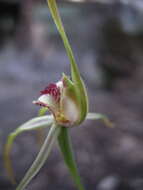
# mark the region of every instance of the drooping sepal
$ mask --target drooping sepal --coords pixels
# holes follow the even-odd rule
[[[33,178],[39,171],[44,164],[48,157],[55,142],[60,131],[60,128],[54,124],[53,124],[45,141],[43,145],[40,150],[40,151],[35,160],[31,166],[30,168],[25,175],[23,179],[20,183],[16,189],[17,190],[24,190],[25,188]]]
[[[50,126],[53,122],[53,116],[51,115],[47,115],[49,116],[45,116],[34,118],[25,123],[19,127],[13,132],[10,134],[7,140],[7,142],[4,149],[4,153],[3,158],[4,156],[4,162],[7,173],[8,176],[12,183],[14,184],[16,183],[15,179],[15,175],[13,169],[11,161],[10,154],[12,147],[13,144],[16,137],[20,134],[27,131],[35,130],[43,128]]]

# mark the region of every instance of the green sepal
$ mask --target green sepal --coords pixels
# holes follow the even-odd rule
[[[59,127],[54,124],[53,124],[44,143],[40,150],[40,151],[35,160],[20,183],[16,189],[17,190],[24,190],[26,187],[30,182],[33,178],[39,171],[46,161],[53,146],[55,141],[57,140],[57,137],[60,131],[60,127]]]
[[[106,126],[110,127],[114,127],[113,123],[110,121],[106,115],[98,113],[88,113],[86,117],[86,119],[93,120],[102,120],[105,124]]]
[[[80,175],[79,175],[77,167],[73,153],[72,146],[71,141],[70,143],[70,138],[68,132],[69,132],[68,130],[70,129],[63,127],[61,127],[61,129],[60,133],[58,137],[59,146],[63,156],[65,162],[75,183],[78,190],[85,190],[85,189],[81,181]]]
[[[80,73],[77,65],[73,54],[72,49],[69,42],[67,37],[61,20],[60,15],[58,11],[58,8],[56,4],[56,0],[47,0],[48,4],[51,14],[59,32],[62,39],[68,56],[70,61],[71,67],[71,74],[72,80],[75,85],[75,91],[77,98],[80,110],[80,119],[78,124],[80,124],[85,118],[87,114],[88,110],[88,98],[86,89],[83,81],[80,75]]]
[[[10,153],[12,148],[12,146],[16,137],[20,134],[27,131],[40,129],[43,128],[50,126],[53,122],[53,116],[49,115],[47,116],[37,117],[32,119],[27,122],[23,124],[15,130],[15,131],[10,134],[7,140],[7,142],[4,148],[4,153],[3,158],[4,156],[4,162],[7,173],[9,178],[14,185],[16,183],[15,178],[15,177],[11,161],[10,157]]]

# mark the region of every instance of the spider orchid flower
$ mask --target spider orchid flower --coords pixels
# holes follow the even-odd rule
[[[58,82],[49,84],[42,92],[41,90],[41,95],[37,101],[33,101],[34,104],[47,108],[51,113],[54,117],[55,121],[58,125],[61,125],[66,127],[70,127],[75,126],[79,124],[81,119],[81,115],[82,111],[81,111],[79,103],[78,98],[76,91],[76,88],[73,82],[65,75],[63,75],[62,79]]]
[[[88,113],[88,99],[86,89],[83,81],[81,78],[79,70],[77,65],[70,45],[63,26],[58,10],[56,3],[56,0],[47,0],[50,12],[56,25],[65,47],[68,56],[70,61],[71,71],[71,79],[64,74],[59,82],[50,84],[42,91],[40,97],[35,101],[33,103],[42,107],[40,110],[38,117],[31,119],[19,127],[13,132],[9,135],[8,140],[5,146],[4,157],[5,166],[8,174],[12,182],[15,183],[15,179],[10,157],[9,155],[14,141],[17,136],[21,133],[25,131],[37,130],[38,129],[42,130],[46,127],[51,126],[48,134],[35,160],[16,189],[17,190],[24,190],[33,178],[39,171],[47,159],[55,141],[58,140],[59,146],[66,164],[75,183],[78,190],[85,190],[85,189],[81,181],[73,154],[72,147],[69,136],[69,128],[80,125],[85,119],[92,119],[90,120],[102,119],[107,125],[112,126],[107,117],[101,114],[95,113]],[[46,115],[47,110],[52,114]]]

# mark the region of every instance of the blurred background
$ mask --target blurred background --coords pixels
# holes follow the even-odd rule
[[[71,135],[80,172],[87,190],[143,190],[143,184],[143,87],[143,18],[143,1],[141,0],[77,0],[69,1],[60,0],[58,1],[61,14],[81,72],[87,86],[90,100],[90,111],[104,113],[114,122],[116,127],[112,129],[107,127],[100,121],[87,121],[80,127],[71,129]],[[48,83],[58,81],[61,77],[62,71],[69,75],[69,62],[67,57],[61,40],[49,13],[46,2],[41,0],[0,0],[0,109],[0,161],[0,190],[10,190],[15,189],[8,180],[3,166],[2,153],[4,144],[9,133],[22,123],[27,120],[37,115],[38,108],[31,104],[33,100],[38,98],[40,92]],[[47,162],[40,172],[33,180],[27,188],[27,190],[71,190],[75,189],[66,167],[56,145]],[[20,135],[15,141],[12,153],[12,158],[16,174],[17,182],[21,179],[38,153],[39,148],[36,144],[36,132],[30,132]]]

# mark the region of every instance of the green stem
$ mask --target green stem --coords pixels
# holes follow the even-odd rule
[[[85,189],[82,183],[81,184],[81,179],[78,173],[77,165],[76,164],[73,153],[72,148],[72,147],[68,133],[68,130],[70,130],[64,127],[61,127],[61,129],[60,133],[58,137],[58,140],[61,152],[62,152],[64,159],[64,160],[66,164],[69,169],[71,175],[78,189],[79,190],[85,190]]]
[[[45,141],[37,157],[23,179],[19,185],[16,189],[17,190],[24,190],[25,188],[36,174],[37,174],[47,159],[57,137],[60,131],[60,128],[54,124],[53,124]]]

